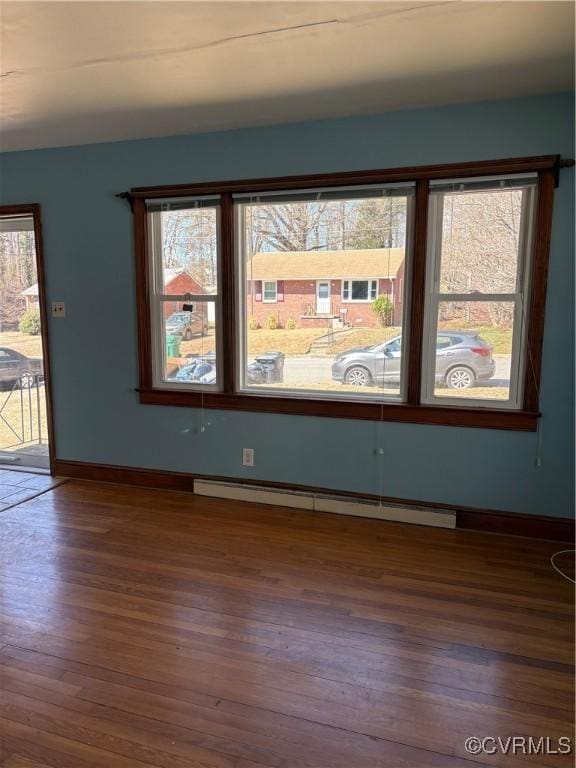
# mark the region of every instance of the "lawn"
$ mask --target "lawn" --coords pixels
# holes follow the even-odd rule
[[[331,348],[327,349],[326,353],[332,355],[340,353],[353,348],[369,346],[375,345],[385,341],[399,334],[401,330],[399,327],[388,327],[384,328],[371,328],[355,329],[341,336],[335,335],[335,342]]]
[[[494,400],[508,400],[509,396],[509,389],[506,387],[499,387],[480,386],[462,390],[454,390],[446,388],[435,389],[435,395],[439,397],[449,397],[469,399]]]
[[[248,332],[248,353],[250,357],[269,351],[281,351],[288,355],[300,355],[307,354],[313,341],[325,333],[325,329],[301,329],[289,330],[279,329],[275,330],[260,329]],[[181,349],[182,354],[193,353],[200,353],[214,350],[216,344],[212,332],[207,337],[196,338],[188,342],[182,342]]]
[[[457,330],[469,330],[476,333],[492,345],[494,354],[511,354],[512,342],[512,329],[502,329],[492,326],[465,325],[460,323],[457,326]],[[443,323],[441,328],[450,331],[451,323]],[[454,329],[456,326],[452,325]]]
[[[19,441],[36,443],[38,439],[38,422],[37,393],[36,389],[24,390],[17,388],[12,392],[8,388],[0,390],[0,450],[4,450],[14,447],[22,447]],[[32,336],[16,332],[0,332],[0,345],[15,350],[28,357],[42,357],[42,344],[40,336]],[[38,389],[40,405],[40,431],[44,440],[47,441],[46,404],[44,385]]]
[[[39,397],[40,413],[40,432],[43,442],[47,442],[46,401],[44,386],[40,385],[38,391],[34,388],[27,390],[16,389],[12,391],[7,389],[0,390],[0,450],[7,450],[13,448],[21,448],[23,443],[38,443],[39,430],[38,425],[38,408],[37,393]]]
[[[312,343],[327,333],[327,329],[312,329],[276,330],[260,329],[248,332],[248,354],[250,358],[268,351],[282,351],[286,355],[291,356],[308,354]],[[402,330],[398,327],[387,327],[385,328],[360,328],[342,332],[335,332],[333,345],[314,351],[314,354],[334,356],[349,349],[377,344],[398,335]],[[511,354],[511,331],[490,327],[470,326],[470,330],[478,332],[481,337],[493,345],[495,354]],[[191,353],[196,354],[215,350],[215,342],[213,332],[206,337],[194,339],[181,345],[182,356]]]
[[[42,342],[40,336],[32,336],[15,331],[16,332],[0,332],[0,345],[15,350],[28,357],[42,357]]]
[[[327,333],[327,329],[315,329],[274,330],[260,329],[248,332],[248,354],[250,358],[268,351],[282,351],[286,355],[291,356],[308,354],[312,343]],[[334,343],[329,347],[319,350],[313,354],[333,355],[346,349],[378,343],[397,334],[400,330],[396,328],[357,329],[344,333],[335,332],[334,337]],[[182,342],[181,349],[182,354],[192,353],[196,354],[215,350],[215,341],[212,333],[206,337],[196,338],[188,342]]]

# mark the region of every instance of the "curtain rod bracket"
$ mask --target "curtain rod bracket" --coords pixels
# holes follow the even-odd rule
[[[115,194],[115,197],[121,199],[126,200],[129,204],[132,211],[133,211],[134,202],[134,198],[130,192],[123,192]]]
[[[555,180],[555,187],[559,187],[560,177],[560,170],[567,168],[574,167],[575,163],[576,162],[574,158],[559,158],[554,168]]]

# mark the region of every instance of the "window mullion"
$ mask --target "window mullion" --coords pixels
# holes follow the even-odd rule
[[[195,301],[208,302],[208,301],[215,302],[219,301],[219,294],[195,294],[190,293],[186,294],[157,294],[156,297],[160,300],[166,302],[178,302],[182,303]]]
[[[465,293],[455,293],[433,292],[438,301],[453,302],[488,302],[493,301],[497,302],[508,301],[517,301],[520,297],[521,293],[483,293],[479,292]]]
[[[222,320],[222,364],[223,368],[222,383],[224,393],[233,393],[235,389],[236,339],[235,332],[236,302],[235,279],[235,261],[234,257],[235,247],[234,208],[231,193],[223,193],[221,197],[220,214],[221,218],[220,228],[221,286],[220,291],[222,298],[221,306]]]
[[[429,185],[427,180],[421,179],[416,182],[414,205],[411,272],[411,278],[407,303],[410,309],[407,379],[407,403],[415,405],[420,403],[421,394],[422,350],[424,315],[427,242],[428,234],[428,213]]]
[[[152,349],[153,353],[152,358],[152,375],[154,384],[157,385],[162,382],[164,373],[163,338],[163,322],[164,302],[159,296],[153,296],[150,304],[151,314]]]

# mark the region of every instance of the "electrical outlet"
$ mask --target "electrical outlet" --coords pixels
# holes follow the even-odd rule
[[[242,455],[242,462],[243,466],[252,467],[254,466],[254,448],[243,448]]]
[[[52,302],[51,309],[52,307],[52,316],[56,318],[64,318],[66,315],[65,302]]]

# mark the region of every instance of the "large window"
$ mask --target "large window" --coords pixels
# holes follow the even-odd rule
[[[342,300],[345,302],[358,302],[356,301],[366,302],[376,299],[378,294],[378,279],[371,280],[359,279],[357,280],[342,280]]]
[[[239,341],[239,390],[248,392],[291,393],[295,396],[319,395],[327,399],[357,398],[398,399],[403,395],[404,367],[401,355],[393,353],[388,342],[402,337],[405,297],[399,293],[399,277],[406,271],[408,224],[412,207],[413,185],[392,185],[342,190],[320,190],[260,195],[256,200],[252,196],[236,195],[234,201],[236,217],[239,302],[236,331]]]
[[[140,395],[142,402],[247,410],[532,430],[537,424],[541,347],[552,198],[558,158],[542,157],[448,166],[167,187],[132,190],[136,240],[140,360]]]
[[[221,310],[219,283],[219,197],[150,201],[147,205],[149,243],[151,258],[149,263],[150,305],[150,317],[153,357],[153,382],[155,387],[189,390],[221,390],[219,329]]]
[[[527,302],[533,214],[537,179],[534,175],[516,178],[433,183],[430,187],[429,232],[427,268],[426,335],[423,363],[423,389],[425,402],[447,402],[456,398],[459,405],[520,407],[523,393],[522,376],[526,359],[523,353],[528,307]]]

